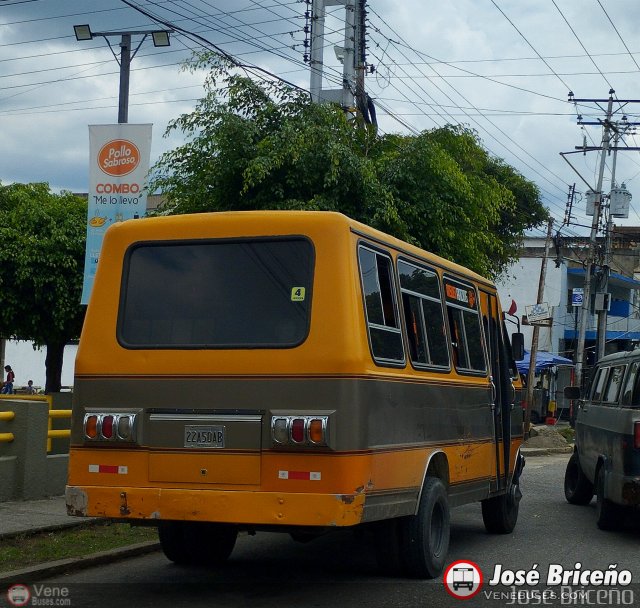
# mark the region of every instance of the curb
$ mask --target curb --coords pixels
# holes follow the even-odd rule
[[[75,558],[69,558],[40,564],[17,570],[0,573],[0,585],[5,585],[17,583],[32,583],[52,575],[59,575],[99,565],[110,563],[123,559],[155,552],[160,549],[160,543],[154,540]]]

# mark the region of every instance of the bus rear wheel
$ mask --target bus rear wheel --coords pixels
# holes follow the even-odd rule
[[[234,548],[238,532],[236,527],[228,524],[201,522],[168,521],[159,523],[158,530],[161,547],[166,557],[178,565],[198,565],[215,566],[220,565],[227,560]]]
[[[376,557],[379,565],[386,575],[406,575],[416,578],[430,579],[439,576],[443,571],[449,544],[450,518],[446,489],[441,480],[435,477],[427,477],[424,484],[417,515],[379,521],[373,524]]]
[[[446,488],[440,479],[436,477],[427,477],[424,484],[417,515],[401,519],[400,532],[402,550],[401,555],[406,573],[410,576],[416,578],[434,578],[440,575],[443,571],[448,550],[450,537],[450,515]]]

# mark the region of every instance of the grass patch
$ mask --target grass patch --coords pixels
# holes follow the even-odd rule
[[[575,431],[573,428],[569,427],[565,427],[558,431],[560,435],[562,435],[568,443],[574,443],[575,439]]]
[[[17,536],[3,541],[0,546],[0,572],[10,571],[46,562],[69,558],[77,557],[151,540],[157,540],[157,528],[135,527],[125,523],[108,523],[106,524],[64,529],[50,532]]]

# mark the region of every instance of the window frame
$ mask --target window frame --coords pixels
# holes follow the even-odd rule
[[[633,396],[640,393],[640,359],[630,360],[620,399],[620,404],[622,407],[633,408],[640,408],[640,402],[635,406]]]
[[[594,403],[602,403],[602,395],[607,384],[608,380],[608,375],[610,367],[608,365],[598,367],[595,373],[591,389],[589,393],[589,400]],[[598,387],[598,383],[602,378],[602,383],[601,387],[596,399],[596,391]]]
[[[436,270],[422,263],[415,261],[400,255],[396,261],[397,282],[398,280],[400,301],[402,308],[404,320],[403,327],[406,334],[408,349],[408,359],[412,367],[418,371],[425,370],[434,371],[442,373],[450,372],[452,368],[452,358],[449,345],[449,335],[447,327],[447,320],[445,314],[445,307],[442,296],[443,292],[440,276]],[[444,331],[443,340],[443,345],[447,355],[448,364],[446,366],[442,365],[414,361],[411,354],[410,341],[407,326],[408,321],[404,312],[404,302],[403,298],[404,294],[418,299],[420,303],[420,319],[424,333],[425,345],[428,352],[429,348],[429,342],[422,301],[437,302],[440,308],[440,316]],[[435,277],[438,294],[438,298],[419,293],[403,287],[400,270],[400,263],[406,264],[423,271]]]
[[[442,276],[444,300],[445,319],[449,335],[449,342],[451,353],[450,357],[457,372],[462,375],[468,375],[485,377],[490,375],[490,370],[486,339],[480,306],[480,299],[477,287],[472,283],[459,278],[459,277],[447,273]],[[468,346],[468,335],[465,323],[464,312],[469,312],[476,315],[480,340],[480,346],[483,358],[484,368],[480,369],[468,367],[463,367],[455,363],[457,356],[454,356],[454,337],[451,333],[449,314],[449,309],[461,311],[464,333],[464,344],[467,358],[471,364],[470,352]],[[456,287],[465,289],[475,294],[475,303],[467,307],[451,302],[448,298],[446,292],[446,284],[449,283]]]
[[[116,325],[116,338],[119,345],[128,350],[190,351],[195,350],[211,351],[226,350],[272,350],[291,349],[296,348],[305,343],[309,336],[313,311],[313,290],[315,278],[316,262],[316,253],[314,243],[308,236],[299,234],[249,237],[201,238],[177,239],[167,239],[136,241],[128,246],[123,257],[122,270]],[[306,291],[305,296],[309,301],[307,320],[305,331],[300,340],[295,342],[285,343],[226,344],[222,345],[208,344],[181,345],[173,344],[148,344],[140,345],[128,342],[123,335],[124,313],[127,297],[127,289],[130,273],[130,260],[135,250],[146,247],[157,247],[222,244],[267,243],[278,241],[305,241],[310,247],[310,260],[309,287]]]
[[[398,302],[398,285],[396,285],[396,278],[397,272],[393,257],[388,250],[375,246],[365,240],[359,240],[356,249],[358,276],[362,299],[362,308],[367,332],[367,336],[370,354],[375,364],[384,367],[405,368],[407,359],[405,341],[402,328],[402,319]],[[389,276],[392,293],[391,297],[398,326],[397,328],[370,322],[366,299],[366,294],[360,254],[362,249],[388,260],[390,272]],[[402,359],[392,359],[376,356],[374,352],[373,343],[370,328],[399,335],[402,353]],[[376,259],[376,271],[378,270],[377,257]]]
[[[606,384],[604,388],[601,401],[602,405],[612,406],[619,405],[621,393],[623,385],[626,385],[625,380],[627,369],[626,363],[621,363],[619,364],[610,366],[606,381]],[[604,399],[608,396],[614,376],[615,370],[621,368],[622,368],[621,376],[613,399]]]

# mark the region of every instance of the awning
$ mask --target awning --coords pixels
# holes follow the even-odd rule
[[[537,351],[536,356],[536,363],[535,372],[539,373],[544,369],[559,365],[573,365],[573,360],[545,351]],[[525,374],[529,372],[530,358],[530,352],[525,350],[525,355],[523,359],[516,362],[519,373]]]

